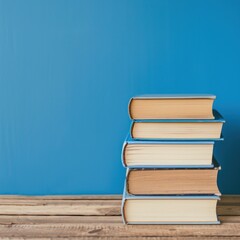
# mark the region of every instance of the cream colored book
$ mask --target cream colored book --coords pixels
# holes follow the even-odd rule
[[[213,157],[214,141],[147,141],[133,140],[129,135],[123,144],[122,155],[122,161],[124,166],[130,168],[164,168],[168,167],[181,168],[187,167],[194,168],[209,168],[213,167],[212,158]]]
[[[158,140],[165,139],[169,139],[180,140],[184,139],[195,140],[207,140],[205,139],[217,140],[221,138],[221,133],[223,124],[225,121],[221,115],[214,109],[214,119],[180,119],[171,119],[165,120],[167,119],[161,120],[162,119],[154,120],[137,120],[133,121],[130,131],[131,137],[135,139],[155,139],[153,140],[160,139]]]
[[[213,108],[213,103],[216,97],[215,95],[205,94],[192,94],[194,95],[186,94],[177,94],[167,95],[161,94],[163,95],[147,95],[137,96],[130,99],[129,106],[129,114],[131,119],[212,119],[214,118],[212,110]]]
[[[218,221],[216,209],[219,197],[215,196],[168,196],[165,197],[161,196],[133,196],[126,194],[123,195],[122,211],[122,215],[124,223],[129,224],[217,224],[221,223]]]

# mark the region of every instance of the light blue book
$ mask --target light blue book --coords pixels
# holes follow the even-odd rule
[[[197,141],[201,140],[212,141],[219,141],[224,139],[221,135],[222,127],[225,121],[221,115],[218,111],[214,110],[213,112],[214,116],[214,119],[157,119],[133,120],[130,129],[130,134],[133,139],[138,140],[174,140],[172,141],[181,140],[186,140]]]
[[[130,195],[124,190],[121,209],[122,213],[122,219],[125,224],[218,224],[220,223],[218,219],[216,210],[217,206],[217,202],[220,198],[214,195],[204,196],[200,195],[196,196],[177,196],[179,195],[171,196],[138,196]]]

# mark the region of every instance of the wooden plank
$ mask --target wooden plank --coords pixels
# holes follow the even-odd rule
[[[103,216],[108,215],[112,216],[116,215],[120,215],[121,200],[76,200],[72,201],[66,200],[28,200],[30,201],[24,200],[11,201],[7,202],[1,201],[0,208],[0,214],[5,215],[98,215]]]
[[[237,216],[240,215],[240,207],[239,205],[235,206],[236,205],[228,206],[229,205],[223,206],[225,205],[220,205],[217,207],[217,211],[218,215],[223,216],[229,215],[233,216]]]
[[[62,217],[56,216],[35,216],[21,215],[17,216],[13,215],[0,215],[0,225],[4,225],[23,224],[37,224],[46,223],[44,224],[51,223],[65,223],[69,224],[74,223],[83,224],[81,223],[96,224],[122,224],[122,217],[120,216],[60,216]],[[240,223],[240,216],[220,216],[219,218],[222,223]]]
[[[149,237],[147,236],[155,237],[159,236],[164,237],[176,236],[181,237],[214,237],[218,236],[223,237],[231,237],[236,236],[240,237],[240,223],[224,223],[220,225],[158,225],[154,226],[148,225],[139,225],[131,226],[120,224],[105,224],[101,223],[97,224],[89,224],[85,223],[79,224],[75,223],[71,224],[65,223],[44,223],[40,224],[17,224],[7,225],[9,224],[0,225],[0,230],[1,236],[8,237],[30,237],[34,236],[41,237],[96,237],[100,236],[105,237],[143,237]]]
[[[236,203],[240,204],[240,195],[224,195],[222,196],[221,197],[220,203],[222,204],[229,203]]]
[[[43,200],[41,199],[52,200],[121,200],[123,195],[117,194],[114,195],[44,195],[36,196],[18,195],[0,195],[0,201],[3,199],[21,199],[23,200],[36,199]]]
[[[92,216],[60,216],[62,217],[54,216],[0,216],[0,236],[11,237],[23,237],[32,238],[37,236],[40,237],[54,237],[58,236],[65,237],[77,237],[84,236],[92,238],[92,237],[101,236],[110,237],[115,240],[115,235],[122,239],[129,236],[136,237],[142,236],[146,237],[151,236],[168,236],[179,236],[176,239],[186,238],[193,239],[201,236],[207,239],[214,239],[214,233],[217,236],[223,236],[227,237],[240,236],[240,216],[228,216],[220,217],[220,220],[224,223],[221,225],[192,225],[188,226],[180,225],[150,226],[129,226],[123,225],[120,216],[102,216],[98,217]]]
[[[58,199],[60,200],[53,199],[55,200],[43,199],[34,199],[30,198],[28,199],[0,199],[0,206],[3,205],[7,205],[12,206],[16,205],[23,206],[31,206],[50,205],[72,205],[87,204],[92,205],[97,204],[108,205],[113,204],[118,205],[120,204],[121,206],[121,200],[108,199],[102,200],[96,199],[98,200],[93,199],[85,200],[66,200]]]
[[[65,200],[63,199],[39,199],[31,198],[23,199],[13,198],[9,199],[5,198],[0,198],[0,214],[5,215],[71,215],[102,216],[117,216],[121,215],[121,200],[110,200],[112,199],[98,200],[92,199],[87,200],[75,199],[76,200],[70,199]],[[220,201],[217,210],[219,215],[240,215],[240,197],[232,198],[222,198],[227,200],[224,201]]]
[[[97,224],[101,223],[112,224],[116,223],[119,224],[123,224],[121,216],[59,216],[32,216],[24,215],[26,216],[20,215],[16,215],[18,216],[12,215],[0,215],[0,225],[24,224],[30,224],[51,223],[77,223],[82,224],[80,223]],[[239,219],[233,219],[231,220],[237,222],[240,221],[240,216]]]
[[[60,195],[52,196],[31,196],[11,195],[0,195],[0,205],[3,201],[3,203],[8,203],[20,201],[24,202],[25,200],[30,201],[45,201],[52,200],[50,201],[56,200],[56,202],[59,201],[70,201],[74,202],[76,200],[121,200],[123,196],[119,195],[90,195],[66,196],[58,196]],[[236,203],[240,204],[240,195],[225,195],[221,196],[220,204],[231,203],[231,204]]]
[[[240,216],[220,216],[218,217],[222,224],[223,223],[240,223]]]
[[[160,236],[154,237],[123,237],[125,238],[119,237],[103,237],[99,236],[97,237],[81,237],[81,240],[124,240],[124,239],[131,240],[175,240],[229,240],[229,237],[213,237],[215,236],[207,237],[200,237],[202,238],[196,237],[173,237],[175,236],[167,237],[158,237]],[[20,237],[22,238],[16,237],[12,237],[2,238],[0,237],[1,240],[28,240],[32,239],[37,240],[59,240],[63,239],[74,240],[79,240],[79,237],[61,237],[39,238],[35,236],[33,237]],[[235,237],[233,236],[232,235],[231,240],[239,240],[239,237]]]
[[[122,195],[117,194],[115,195],[50,195],[36,196],[16,195],[0,195],[0,203],[2,199],[18,199],[27,200],[31,199],[42,200],[120,200],[122,199]],[[226,202],[236,203],[240,203],[240,195],[225,195],[221,196],[221,202],[225,203]]]
[[[200,237],[202,238],[196,237],[173,237],[175,236],[169,237],[127,237],[121,238],[123,237],[103,237],[100,236],[96,237],[81,237],[81,240],[124,240],[124,239],[131,240],[175,240],[229,240],[229,237],[213,237],[215,236],[207,237]],[[63,239],[74,240],[79,240],[79,237],[60,237],[40,238],[33,236],[35,237],[20,237],[22,238],[16,237],[12,237],[2,238],[0,237],[1,240],[28,240],[32,239],[37,240],[59,240]],[[231,237],[231,240],[239,240],[239,237],[233,237],[235,236]]]
[[[164,225],[154,226],[148,225],[130,226],[122,224],[120,213],[121,200],[117,199],[83,199],[39,198],[32,197],[22,198],[10,197],[12,198],[0,198],[0,239],[61,239],[65,238],[70,239],[77,239],[80,237],[87,240],[94,239],[113,239],[111,240],[135,239],[170,239],[169,238],[178,240],[203,239],[240,239],[240,197],[236,196],[224,196],[218,207],[218,213],[223,216],[219,217],[222,223],[221,225]]]

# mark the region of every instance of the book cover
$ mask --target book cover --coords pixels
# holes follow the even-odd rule
[[[140,95],[132,97],[130,100],[131,102],[131,99],[183,99],[181,98],[185,99],[187,98],[194,99],[205,98],[216,99],[216,96],[212,94],[142,94],[144,95]]]

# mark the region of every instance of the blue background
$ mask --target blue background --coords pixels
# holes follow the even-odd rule
[[[21,0],[0,0],[0,194],[113,194],[122,192],[125,173],[120,161],[121,146],[130,125],[127,108],[129,98],[134,95],[146,93],[210,93],[218,95],[214,106],[224,115],[227,121],[224,127],[225,142],[216,144],[216,155],[223,168],[219,176],[220,189],[225,194],[240,194],[240,26],[240,1],[228,0],[223,1],[181,0],[117,0],[85,0]]]

